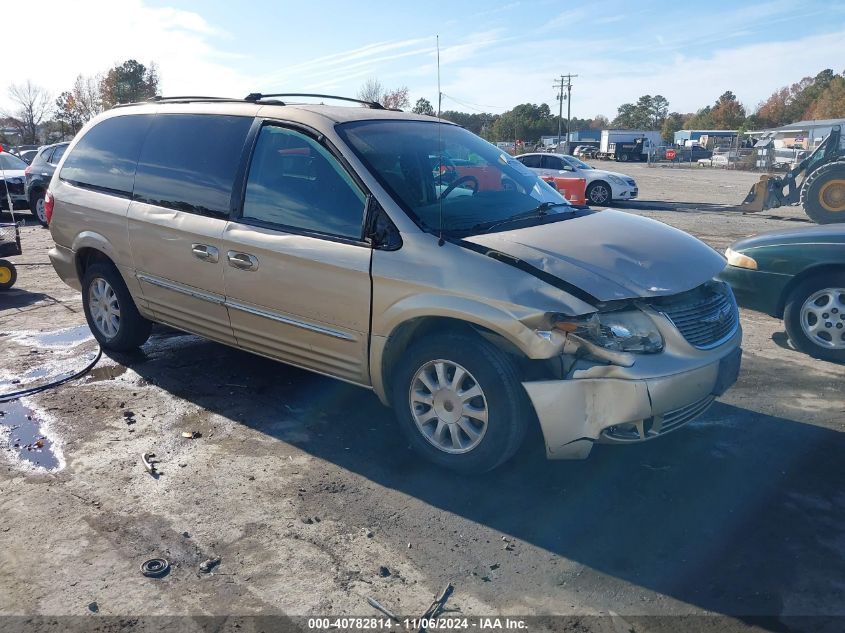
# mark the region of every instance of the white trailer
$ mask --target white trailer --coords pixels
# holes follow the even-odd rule
[[[599,150],[599,156],[612,159],[615,158],[614,146],[618,143],[631,143],[640,138],[646,138],[643,148],[643,153],[653,153],[655,149],[663,143],[660,131],[648,130],[614,129],[608,129],[601,132],[601,140]]]

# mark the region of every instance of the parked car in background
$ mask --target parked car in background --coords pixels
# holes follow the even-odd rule
[[[28,164],[32,162],[33,158],[37,155],[39,149],[27,149],[29,150],[24,150],[18,153],[18,156]]]
[[[0,151],[0,187],[0,210],[9,210],[9,201],[6,196],[8,187],[8,195],[15,210],[28,208],[27,199],[25,193],[25,170],[28,166],[26,162],[17,156],[5,151]]]
[[[586,458],[595,442],[623,444],[647,441],[676,430],[705,411],[738,378],[742,332],[730,287],[712,278],[726,265],[723,257],[694,237],[660,222],[619,211],[576,208],[519,161],[461,127],[425,116],[382,109],[305,104],[283,105],[254,94],[244,101],[165,100],[114,108],[94,119],[75,138],[50,182],[47,208],[54,245],[48,254],[60,278],[79,291],[90,330],[104,349],[127,351],[145,343],[153,320],[373,390],[385,405],[391,405],[411,447],[440,466],[463,471],[489,471],[515,454],[531,425],[538,421],[550,458]],[[450,183],[438,177],[446,153],[469,164],[455,166]]]
[[[726,252],[728,265],[719,277],[731,285],[740,305],[784,320],[787,334],[796,348],[814,357],[845,363],[845,223],[820,226],[763,233],[735,242]]]
[[[25,195],[29,208],[39,223],[46,227],[48,222],[45,211],[45,195],[56,167],[70,143],[64,142],[46,146],[39,149],[37,154],[30,165],[26,169]]]
[[[638,194],[638,188],[635,180],[629,176],[620,173],[596,169],[573,156],[562,154],[548,154],[533,153],[520,155],[515,158],[540,176],[564,176],[569,173],[574,177],[584,178],[587,184],[585,193],[589,205],[607,205],[613,200],[630,200],[636,198]]]
[[[708,159],[712,156],[713,152],[699,145],[695,144],[693,145],[676,149],[675,157],[675,161],[686,162],[696,162],[702,159]]]

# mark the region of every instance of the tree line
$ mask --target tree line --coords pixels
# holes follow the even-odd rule
[[[107,109],[119,104],[146,100],[158,94],[160,78],[157,66],[154,62],[148,66],[131,59],[114,66],[102,73],[90,76],[78,75],[73,86],[54,98],[49,91],[28,80],[23,83],[10,85],[8,89],[9,101],[13,104],[10,110],[2,112],[1,128],[11,128],[18,143],[24,145],[56,142],[72,138],[87,121]],[[0,130],[0,142],[10,144],[10,139]]]
[[[624,103],[618,107],[616,116],[611,120],[601,114],[587,119],[572,117],[570,127],[573,131],[590,129],[625,128],[644,130],[659,130],[666,141],[672,143],[675,132],[684,129],[704,129],[747,130],[777,127],[803,120],[816,119],[845,118],[845,73],[838,74],[827,68],[814,77],[806,77],[796,83],[778,89],[752,112],[740,102],[732,91],[726,91],[711,105],[707,105],[690,114],[671,111],[668,99],[661,95],[643,95],[634,103]],[[558,117],[547,104],[521,104],[502,114],[484,113],[471,113],[449,110],[440,113],[443,118],[463,126],[491,141],[537,140],[542,136],[557,135]],[[436,112],[428,99],[420,98],[413,108],[413,112],[435,116]],[[567,131],[565,118],[562,125],[564,135]]]
[[[572,117],[569,127],[573,130],[624,128],[660,131],[667,142],[673,142],[675,132],[682,129],[758,129],[781,126],[805,119],[845,118],[845,75],[826,69],[815,75],[778,89],[752,112],[740,102],[732,91],[726,91],[713,103],[690,113],[671,112],[669,101],[662,95],[643,95],[634,103],[620,104],[612,121],[600,114],[590,118]],[[146,100],[158,94],[160,78],[156,63],[145,65],[131,58],[94,76],[78,75],[73,86],[54,98],[43,88],[29,81],[9,86],[7,95],[14,108],[0,113],[0,142],[9,144],[10,140],[3,135],[3,129],[13,128],[18,144],[34,144],[70,139],[89,120],[101,112],[117,104]],[[522,103],[502,114],[445,110],[440,115],[493,142],[518,140],[531,141],[558,134],[559,119],[548,104]],[[359,99],[376,102],[388,108],[404,109],[410,107],[408,86],[387,89],[374,77],[363,84],[357,95]],[[437,111],[427,98],[419,98],[411,110],[416,113],[435,116]],[[563,135],[567,132],[565,119],[561,126]]]

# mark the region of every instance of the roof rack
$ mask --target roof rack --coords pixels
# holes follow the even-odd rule
[[[172,102],[176,103],[183,102],[238,102],[242,103],[246,100],[226,97],[202,96],[196,96],[192,95],[184,96],[169,96],[165,97],[157,95],[143,101],[115,104],[112,108],[116,108],[153,103],[166,102]]]
[[[242,99],[226,97],[187,95],[183,96],[155,96],[145,101],[117,104],[112,107],[117,108],[143,104],[168,102],[173,103],[201,102],[224,103],[255,103],[262,102],[275,105],[285,105],[285,103],[276,99],[269,101],[265,100],[277,97],[304,97],[337,100],[358,103],[371,109],[386,110],[380,103],[353,98],[333,95],[309,93],[273,93],[269,94],[251,93]]]
[[[327,99],[346,101],[360,104],[372,109],[386,109],[382,105],[376,102],[334,95],[307,93],[273,93],[269,94],[255,93],[251,93],[245,97],[245,101],[252,102],[257,102],[266,98],[277,97],[303,97]]]

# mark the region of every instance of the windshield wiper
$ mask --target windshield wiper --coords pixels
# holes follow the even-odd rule
[[[493,229],[510,223],[534,217],[540,218],[546,215],[549,209],[560,206],[571,207],[570,203],[560,202],[547,202],[540,203],[537,207],[526,212],[521,213],[506,219],[487,224],[483,223],[474,225],[471,230],[474,231],[478,230],[488,232]]]

